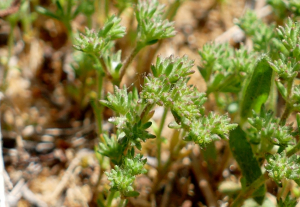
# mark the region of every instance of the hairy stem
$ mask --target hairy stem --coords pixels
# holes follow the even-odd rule
[[[162,116],[158,132],[156,140],[157,146],[157,158],[158,166],[157,166],[159,170],[161,167],[161,142],[162,144],[161,136],[162,130],[164,126],[166,118],[168,112],[168,108],[165,108]]]
[[[120,83],[122,79],[125,74],[126,70],[130,64],[133,60],[134,58],[143,47],[142,45],[138,44],[137,45],[135,48],[131,53],[126,59],[123,63],[123,65],[121,69],[120,70]]]
[[[99,136],[102,132],[102,112],[103,108],[101,104],[98,101],[102,99],[102,94],[103,78],[102,73],[101,71],[97,71],[97,97],[96,104],[98,108],[98,112],[99,114],[98,119],[100,120],[97,120],[98,126],[98,130]]]
[[[264,184],[267,179],[269,178],[268,173],[267,171],[263,174],[249,186],[244,190],[240,192],[240,193],[231,205],[231,207],[238,207],[242,206],[242,205],[246,199],[250,197],[253,193],[255,191],[259,188],[260,188],[260,186]]]
[[[293,148],[287,151],[286,155],[289,157],[296,153],[296,152],[300,150],[300,142],[298,142]]]
[[[157,190],[161,181],[165,176],[167,174],[170,167],[174,160],[172,159],[179,153],[180,149],[180,147],[177,147],[180,145],[179,138],[180,133],[178,130],[174,130],[173,135],[170,142],[170,154],[165,164],[159,168],[157,168],[158,172],[158,174],[155,180],[154,181],[151,192],[150,194],[154,194]],[[173,143],[177,143],[177,145],[171,144]]]
[[[284,125],[287,119],[292,111],[292,107],[291,103],[287,101],[286,104],[285,109],[281,117],[280,121],[280,125]],[[290,99],[292,95],[293,79],[289,80],[288,79],[287,86],[287,100],[291,100]]]

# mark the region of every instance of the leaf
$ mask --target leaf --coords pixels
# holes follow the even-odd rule
[[[60,20],[60,17],[48,10],[40,6],[36,6],[36,8],[35,8],[38,13],[51,17],[55,19]]]
[[[277,87],[284,100],[287,101],[287,90],[283,84],[278,80],[279,81],[275,81]]]
[[[251,111],[254,110],[258,114],[262,105],[262,104],[266,102],[269,95],[270,91],[272,76],[272,69],[268,63],[268,59],[269,59],[267,55],[263,54],[256,64],[254,71],[249,83],[245,88],[241,105],[241,117],[244,121],[251,115]]]
[[[244,184],[243,188],[247,187],[262,175],[261,169],[259,164],[254,155],[252,151],[252,149],[246,137],[246,133],[242,130],[240,126],[238,126],[238,127],[230,132],[229,140],[230,148],[234,157],[238,163],[241,169],[243,177],[244,178],[246,182],[245,181],[246,187]],[[265,187],[263,184],[259,189],[254,192],[253,195],[255,195],[254,199],[260,204],[261,204],[264,198],[265,192]]]

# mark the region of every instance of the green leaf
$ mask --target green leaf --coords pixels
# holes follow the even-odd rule
[[[272,69],[268,63],[268,59],[269,59],[267,55],[263,54],[258,61],[254,69],[254,71],[249,83],[245,88],[241,105],[241,117],[244,121],[251,115],[251,111],[253,110],[258,113],[259,113],[261,106],[266,102],[269,95],[271,85],[272,73]]]
[[[246,181],[246,186],[242,186],[244,188],[252,183],[262,175],[261,171],[260,166],[253,153],[252,150],[251,146],[247,140],[246,135],[246,133],[242,130],[240,126],[238,126],[238,127],[230,132],[229,140],[230,148],[234,157],[238,163],[241,169],[243,176]],[[265,192],[265,188],[263,184],[259,189],[254,192],[253,195],[255,195],[254,199],[259,203],[261,204],[264,198]]]
[[[36,6],[36,11],[41,14],[51,17],[55,19],[60,20],[60,17],[48,10],[40,6]]]
[[[280,80],[276,81],[275,82],[277,87],[284,100],[288,101],[287,100],[287,90],[285,86],[280,82]]]
[[[63,8],[60,2],[58,0],[54,3],[56,3],[57,9],[60,13],[61,14],[65,13],[64,12]]]

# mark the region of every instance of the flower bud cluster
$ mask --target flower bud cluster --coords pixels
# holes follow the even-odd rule
[[[189,131],[185,138],[186,141],[193,141],[203,147],[209,143],[218,140],[222,138],[228,138],[229,131],[233,129],[238,125],[234,124],[230,124],[230,118],[226,115],[221,116],[213,113],[211,112],[208,116],[204,116],[199,119],[194,119],[189,126]]]
[[[257,115],[253,110],[253,117],[248,119],[248,121],[252,127],[248,129],[250,141],[254,144],[259,144],[265,141],[271,145],[270,149],[273,145],[286,146],[289,144],[293,141],[293,137],[291,134],[292,130],[292,126],[281,126],[279,123],[279,119],[277,119],[273,117],[273,113],[271,111],[267,111],[263,108],[260,115]]]
[[[274,71],[278,73],[279,77],[288,80],[293,80],[297,75],[300,68],[300,39],[299,35],[300,31],[300,25],[296,22],[294,22],[289,18],[287,23],[285,27],[279,26],[277,32],[278,38],[273,40],[276,47],[280,50],[279,59],[274,61],[270,61],[270,65]]]
[[[121,166],[116,165],[114,169],[112,169],[110,173],[106,172],[109,182],[110,180],[111,190],[120,191],[121,195],[126,196],[124,197],[134,196],[138,196],[139,194],[138,192],[134,191],[134,189],[132,186],[136,175],[146,173],[147,171],[144,167],[147,161],[147,159],[143,159],[143,156],[139,154],[134,157],[133,154],[134,154],[134,150],[132,148],[124,158],[124,161],[123,161]]]
[[[174,27],[174,22],[170,22],[167,20],[163,20],[163,11],[164,5],[160,5],[157,0],[140,0],[136,7],[135,11],[138,24],[139,41],[138,43],[140,47],[142,47],[156,43],[158,40],[173,37],[176,33]]]
[[[109,157],[113,164],[120,164],[120,160],[121,161],[124,149],[124,146],[119,144],[117,138],[117,136],[113,135],[110,138],[108,135],[105,134],[101,135],[105,142],[99,142],[99,148],[98,152],[103,155]]]
[[[155,66],[152,63],[151,69],[154,77],[159,77],[162,75],[164,75],[168,77],[170,83],[174,83],[180,78],[185,77],[194,73],[194,71],[190,69],[194,66],[194,61],[190,60],[189,61],[186,55],[180,58],[179,57],[175,58],[172,54],[170,57],[166,58],[162,58],[159,56],[157,57]]]
[[[160,58],[157,59],[156,65],[152,65],[152,69],[154,76],[150,76],[146,77],[144,89],[140,94],[140,97],[143,101],[143,103],[155,103],[170,108],[176,122],[169,123],[169,128],[183,128],[187,130],[188,134],[185,139],[189,141],[193,141],[203,147],[210,142],[220,138],[226,138],[230,130],[237,126],[234,124],[230,124],[230,119],[226,116],[221,116],[211,113],[207,116],[204,115],[204,110],[203,105],[206,101],[206,97],[204,93],[201,93],[194,87],[187,85],[187,78],[181,76],[187,73],[175,70],[174,64],[175,65],[184,71],[190,71],[193,64],[184,57],[175,59],[172,56],[163,60],[163,64]],[[177,80],[176,78],[176,72],[181,74]],[[173,82],[169,81],[173,79]]]
[[[81,33],[77,39],[76,37],[77,43],[74,47],[76,49],[80,51],[85,52],[89,54],[100,55],[98,54],[103,55],[113,46],[111,41],[116,39],[121,38],[125,35],[125,27],[120,26],[121,19],[113,15],[109,18],[108,18],[104,25],[102,29],[97,32],[95,30],[86,28],[85,31],[85,35],[82,34]]]
[[[253,61],[251,61],[251,57],[254,54],[248,52],[245,47],[242,46],[238,51],[229,46],[229,44],[223,44],[209,43],[204,45],[201,51],[198,52],[201,57],[201,66],[197,67],[207,84],[207,93],[216,92],[233,92],[235,93],[240,91],[243,82],[246,74],[251,72],[253,64]]]
[[[237,23],[237,24],[241,29],[245,31],[246,35],[252,37],[253,45],[254,50],[260,52],[268,52],[269,50],[269,44],[271,40],[274,36],[274,30],[275,26],[274,24],[270,25],[265,24],[262,20],[258,18],[256,12],[249,10],[248,10],[242,18],[241,17]]]
[[[128,93],[127,91],[127,87],[124,85],[123,89],[119,89],[116,85],[114,88],[114,94],[108,93],[107,98],[107,100],[100,100],[100,103],[111,109],[121,115],[126,115],[129,111],[131,108],[135,108],[136,106],[136,102],[138,99],[138,95],[136,90],[132,90],[134,91]]]
[[[289,157],[284,153],[286,152],[279,153],[281,154],[276,153],[275,155],[268,155],[266,156],[267,160],[268,163],[265,165],[265,169],[268,171],[269,175],[277,184],[281,184],[282,179],[289,179],[294,180],[299,186],[300,182],[300,158],[299,156],[295,154],[290,157]]]

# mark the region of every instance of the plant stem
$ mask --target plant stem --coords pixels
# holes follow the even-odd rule
[[[159,186],[159,184],[166,174],[167,174],[168,170],[173,162],[174,160],[173,158],[179,153],[180,149],[180,147],[176,147],[176,146],[180,146],[180,142],[178,142],[179,137],[180,133],[179,130],[174,130],[174,132],[170,142],[170,154],[165,164],[159,168],[157,168],[158,174],[156,178],[153,183],[152,189],[150,194],[154,194],[157,190]],[[176,144],[176,145],[174,144],[175,142]]]
[[[113,199],[116,191],[113,190],[111,191],[110,192],[107,199],[106,207],[110,207]]]
[[[102,111],[103,107],[102,106],[99,102],[100,99],[101,101],[102,96],[102,92],[103,78],[102,71],[97,71],[97,96],[96,105],[98,109],[98,112],[99,114],[97,118],[98,120],[97,119],[98,129],[98,134],[100,135],[102,132]]]
[[[166,118],[168,112],[168,108],[164,108],[164,110],[161,120],[157,136],[156,140],[157,148],[157,160],[158,164],[157,168],[160,169],[161,167],[161,142],[162,144],[161,136],[162,130],[164,126]]]
[[[110,73],[104,60],[103,57],[99,57],[98,59],[106,75],[110,80],[112,77]]]
[[[97,79],[96,78],[97,86],[97,92],[96,90],[97,96],[93,98],[97,99],[91,102],[92,107],[93,107],[96,119],[98,131],[98,135],[100,135],[102,132],[102,110],[103,108],[102,105],[97,101],[101,100],[102,96],[102,92],[103,80],[104,76],[103,75],[103,71],[101,70],[99,70],[100,64],[104,70],[105,64],[103,60],[104,66],[103,66],[101,62],[101,58],[99,58],[94,54],[90,55],[95,59],[96,65],[98,65],[98,67],[96,67]]]
[[[289,157],[296,153],[296,152],[300,150],[300,140],[293,148],[287,151],[286,155]]]
[[[291,103],[287,101],[286,104],[285,110],[284,111],[281,117],[280,121],[280,125],[286,124],[285,123],[288,117],[292,111],[292,107]],[[293,83],[293,79],[289,79],[291,80],[288,80],[287,85],[287,100],[291,100],[292,92]]]
[[[268,173],[267,171],[263,174],[249,186],[244,190],[242,190],[231,205],[231,207],[238,207],[242,206],[242,205],[246,199],[250,197],[254,191],[256,191],[260,186],[264,184],[267,179],[269,178]]]
[[[179,7],[180,7],[184,0],[175,0],[169,7],[167,11],[164,16],[164,20],[165,19],[173,20],[176,14]]]
[[[133,60],[134,58],[143,47],[143,45],[137,44],[137,45],[133,51],[131,53],[126,59],[123,63],[123,65],[121,69],[120,70],[120,83],[122,79],[125,74],[126,70],[130,64]]]
[[[122,199],[119,204],[118,207],[125,207],[127,205],[128,201],[127,199]]]

